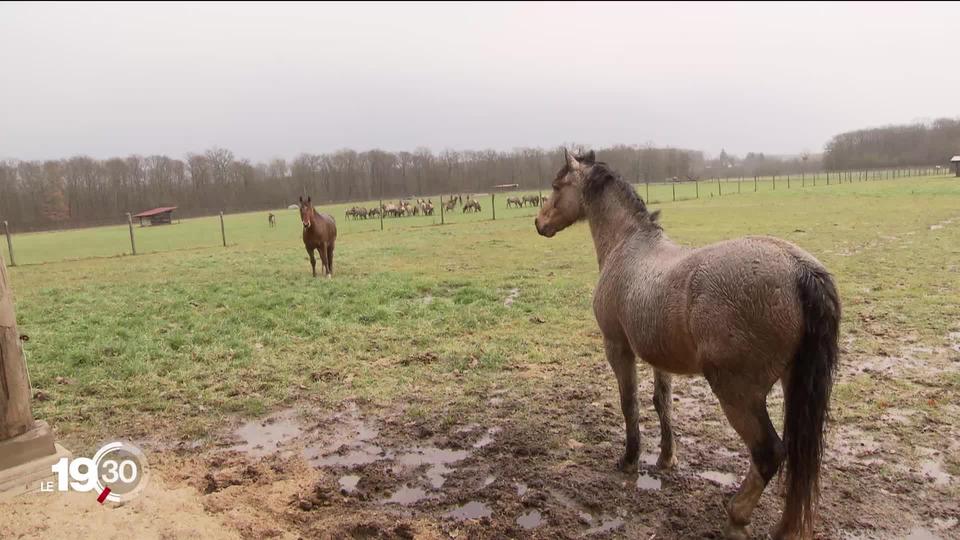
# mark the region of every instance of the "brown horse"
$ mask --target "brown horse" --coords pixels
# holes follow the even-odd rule
[[[315,211],[309,195],[305,202],[301,196],[299,200],[299,207],[303,229],[302,238],[310,259],[313,275],[317,276],[314,250],[319,251],[322,264],[322,269],[329,279],[333,276],[333,257],[337,231],[335,220],[332,216]]]
[[[636,471],[640,444],[636,392],[636,356],[654,367],[654,405],[659,417],[661,435],[658,467],[669,468],[676,464],[671,415],[671,374],[703,374],[717,398],[727,418],[751,452],[751,467],[739,490],[726,507],[729,519],[724,531],[727,538],[749,538],[746,527],[766,485],[785,461],[786,505],[774,535],[778,538],[810,538],[813,533],[825,428],[838,351],[838,335],[841,306],[833,279],[821,263],[793,243],[771,237],[745,237],[694,249],[679,246],[666,237],[657,221],[658,212],[650,213],[632,186],[591,153],[577,158],[569,153],[534,224],[541,235],[549,237],[579,220],[588,220],[601,270],[592,306],[604,340],[606,356],[617,378],[626,429],[626,450],[618,465],[624,471]],[[775,382],[780,381],[784,392],[784,440],[780,439],[768,415],[766,399]]]
[[[269,227],[273,228],[274,227],[276,226],[276,216],[272,213],[268,213],[268,221]]]

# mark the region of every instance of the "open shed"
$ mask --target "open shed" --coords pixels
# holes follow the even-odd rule
[[[956,155],[951,158],[951,162],[955,168],[955,173],[957,177],[960,177],[960,155]]]
[[[144,219],[149,219],[151,225],[155,225],[172,224],[172,212],[178,207],[159,207],[139,213],[131,217],[139,219],[140,227],[144,226]]]

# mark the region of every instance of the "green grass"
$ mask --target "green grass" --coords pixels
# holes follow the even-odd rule
[[[17,235],[15,248],[20,266],[11,270],[21,332],[30,335],[28,364],[34,386],[50,397],[34,403],[34,413],[54,425],[62,438],[81,452],[108,437],[200,437],[214,432],[232,415],[258,415],[283,403],[306,400],[325,406],[353,396],[384,407],[401,402],[409,405],[408,414],[430,414],[452,421],[475,410],[478,390],[496,385],[524,393],[536,382],[515,376],[521,366],[604,362],[589,303],[598,268],[587,228],[580,224],[550,240],[538,237],[531,222],[536,209],[503,209],[507,194],[498,195],[497,221],[490,221],[489,196],[482,198],[484,214],[466,216],[458,210],[443,227],[438,216],[385,220],[386,230],[379,232],[379,221],[348,221],[342,216],[347,204],[322,209],[336,215],[340,231],[334,280],[311,278],[295,209],[278,211],[278,228],[268,229],[265,212],[226,216],[228,248],[220,246],[218,217],[189,220],[174,226],[136,229],[139,256],[101,259],[128,251],[126,227]],[[662,204],[664,229],[675,241],[695,246],[747,234],[770,234],[790,240],[816,255],[837,276],[845,306],[843,333],[857,338],[857,354],[872,354],[909,334],[918,342],[943,348],[946,333],[958,329],[960,221],[936,230],[929,226],[960,215],[960,182],[943,178],[918,178],[814,187],[768,190],[710,197],[702,184],[700,199]],[[838,383],[837,399],[856,401],[870,388],[854,379]],[[958,380],[946,383],[943,400],[958,399]],[[672,186],[650,186],[654,202]],[[512,307],[503,305],[512,288],[520,291]],[[886,338],[869,332],[878,323],[890,331]]]

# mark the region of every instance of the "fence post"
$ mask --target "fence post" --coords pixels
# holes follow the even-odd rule
[[[789,190],[790,188],[790,175],[788,172],[787,179],[787,186]]]
[[[221,228],[222,242],[224,247],[228,246],[227,245],[225,235],[225,229],[223,216],[223,212],[222,211],[219,213]]]
[[[440,195],[440,204],[441,220],[441,224],[445,224],[444,209],[443,195]],[[382,216],[381,218],[381,226],[382,224]],[[381,211],[382,213],[382,208]]]
[[[645,201],[648,203],[650,202],[649,191],[649,181],[647,180],[645,181],[646,187],[646,197]]]
[[[699,199],[699,183],[697,179],[695,179],[696,198]]]
[[[741,174],[738,179],[738,194],[742,193],[741,192],[742,174]]]
[[[719,177],[717,178],[718,190],[718,196],[722,196],[722,189]]]
[[[675,194],[676,183],[674,182],[671,183],[672,189],[672,197],[674,203],[676,200],[676,192]]]
[[[8,247],[8,251],[10,259],[10,267],[16,266],[14,251],[8,222],[5,220],[3,223]]]
[[[755,192],[759,191],[758,190],[758,177],[759,176],[755,175]]]
[[[130,213],[127,213],[128,221],[129,233],[131,245],[132,255],[137,255],[136,250],[134,237],[134,233],[132,223],[132,217]]]
[[[775,190],[776,190],[776,177],[774,173],[772,176],[772,189]]]
[[[493,215],[492,219],[495,220],[496,218],[495,205],[495,192],[491,192],[491,206],[493,214]]]
[[[2,385],[0,392],[0,475],[4,479],[0,489],[0,499],[35,489],[38,483],[51,475],[51,467],[62,457],[68,457],[70,453],[55,443],[51,429],[46,422],[35,420],[31,407],[31,386],[21,342],[22,336],[18,333],[12,288],[9,283],[4,258],[0,254],[0,381]]]

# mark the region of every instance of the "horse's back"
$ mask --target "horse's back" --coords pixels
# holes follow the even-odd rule
[[[799,343],[803,329],[803,306],[799,294],[798,282],[802,264],[822,266],[813,256],[788,241],[772,237],[752,236],[713,244],[692,252],[690,258],[693,264],[688,283],[688,306],[690,332],[696,337],[698,353],[702,361],[726,362],[732,360],[748,361],[752,356],[758,361],[774,361],[786,365]]]
[[[822,266],[814,257],[792,243],[772,237],[743,237],[693,249],[672,249],[651,261],[646,257],[626,257],[623,262],[633,267],[631,272],[612,272],[600,281],[619,282],[602,285],[604,301],[618,304],[616,311],[594,304],[602,328],[622,327],[627,333],[635,352],[654,366],[677,373],[695,373],[704,370],[704,362],[759,359],[787,362],[793,353],[802,334],[802,308],[797,285],[802,264]]]

